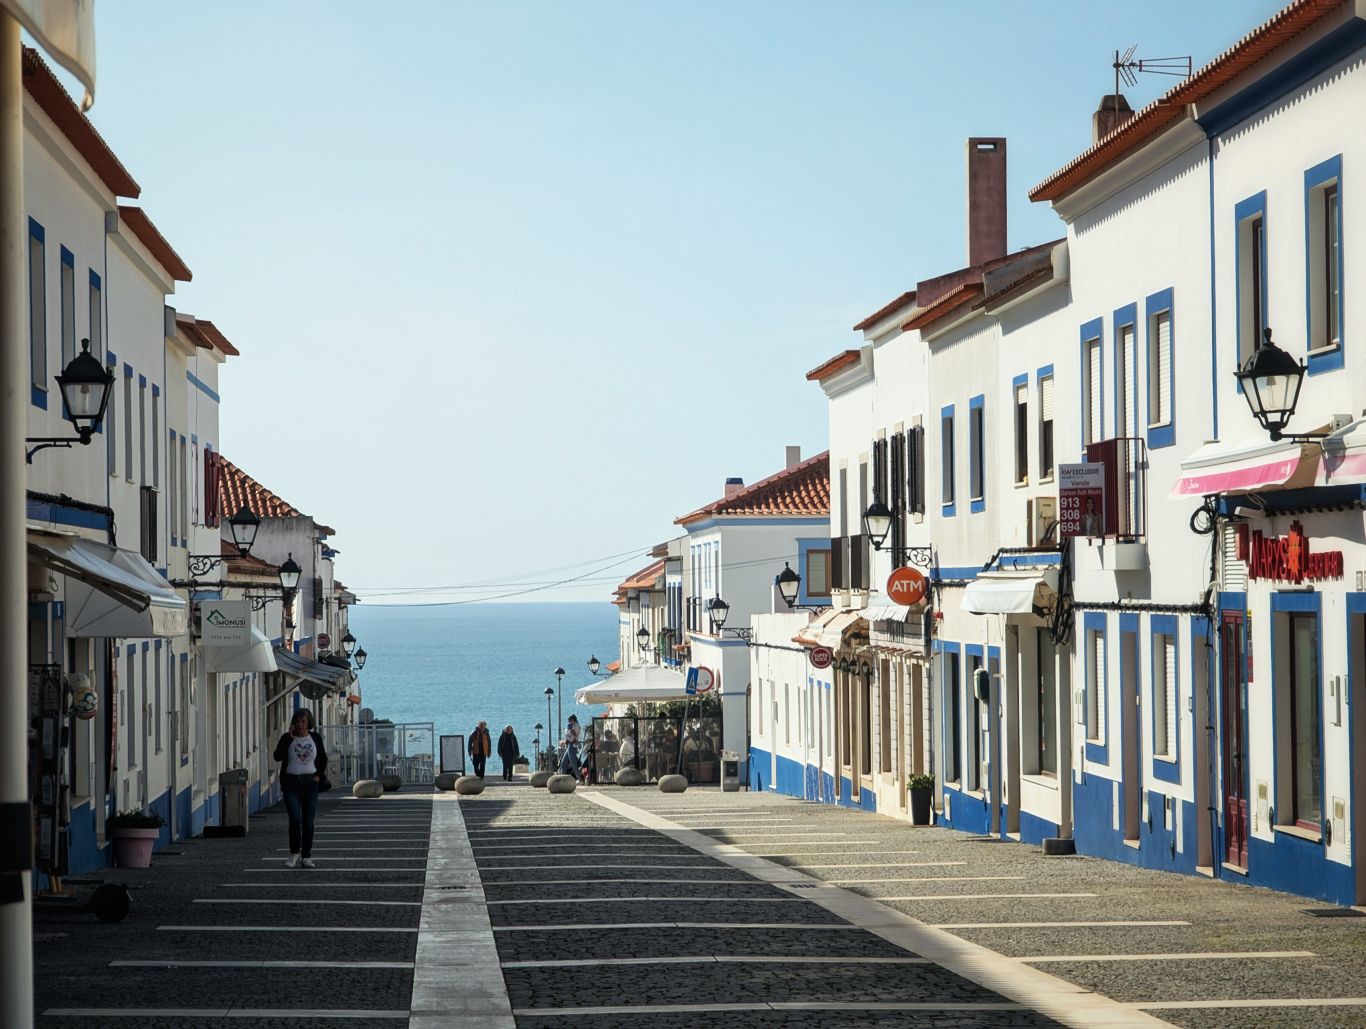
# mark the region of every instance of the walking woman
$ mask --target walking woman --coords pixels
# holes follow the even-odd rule
[[[280,739],[274,751],[274,759],[280,763],[280,777],[289,823],[289,857],[287,867],[312,869],[316,867],[311,857],[319,784],[325,771],[328,759],[321,735],[315,731],[314,717],[309,709],[301,708],[294,713],[289,730]]]
[[[508,724],[501,734],[497,746],[497,752],[502,762],[504,781],[512,781],[513,777],[512,769],[514,763],[520,755],[519,743],[512,726]]]

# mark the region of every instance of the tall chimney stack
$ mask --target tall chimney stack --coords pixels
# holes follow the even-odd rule
[[[1093,145],[1133,118],[1134,112],[1123,94],[1117,93],[1103,96],[1092,120],[1092,139]]]
[[[725,481],[723,499],[729,499],[744,489],[744,483],[743,478],[737,477],[728,477]]]
[[[790,469],[801,463],[801,447],[797,445],[787,445],[785,449],[785,469]]]
[[[976,266],[1004,256],[1007,252],[1006,213],[1006,138],[968,138],[966,146],[968,265]]]

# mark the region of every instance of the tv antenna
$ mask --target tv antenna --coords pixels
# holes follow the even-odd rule
[[[1135,59],[1134,54],[1137,48],[1137,43],[1122,53],[1116,49],[1112,66],[1115,72],[1115,94],[1119,94],[1121,81],[1131,87],[1137,85],[1137,74],[1152,74],[1189,79],[1192,74],[1192,60],[1191,56]]]

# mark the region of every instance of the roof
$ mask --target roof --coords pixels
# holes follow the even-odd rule
[[[731,495],[676,519],[676,524],[686,525],[713,516],[749,516],[754,517],[784,515],[828,516],[830,508],[829,469],[829,452],[826,451],[746,487]]]
[[[848,349],[808,372],[805,377],[809,381],[821,381],[851,365],[857,363],[860,357],[860,351],[856,349]]]
[[[622,583],[618,588],[619,593],[634,589],[648,589],[654,586],[659,576],[664,571],[665,560],[657,560],[635,573]]]
[[[908,331],[922,328],[954,312],[981,294],[984,288],[980,280],[963,283],[950,290],[922,309],[902,325],[902,329]]]
[[[220,513],[229,517],[244,505],[260,518],[271,517],[303,517],[303,513],[266,488],[226,458],[220,454],[222,480],[220,494]]]
[[[1055,200],[1070,193],[1138,149],[1187,114],[1187,106],[1202,101],[1345,5],[1348,0],[1295,0],[1183,82],[1143,108],[1129,120],[1031,190],[1028,197],[1034,202]]]
[[[189,282],[192,278],[192,272],[155,226],[142,208],[124,205],[119,205],[118,210],[120,221],[125,224],[171,276],[176,281]]]
[[[24,87],[110,191],[116,196],[136,198],[140,195],[140,187],[60,82],[35,49],[24,46],[22,57],[22,78]]]
[[[896,311],[915,303],[917,292],[913,290],[905,292],[852,327],[856,331],[861,331],[872,327]]]
[[[214,347],[227,356],[240,356],[240,352],[223,334],[212,321],[205,319],[196,319],[195,323],[199,331],[211,342]]]

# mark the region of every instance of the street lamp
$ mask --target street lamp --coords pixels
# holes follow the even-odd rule
[[[351,657],[357,645],[357,640],[349,630],[341,641],[341,645],[343,653],[347,658]]]
[[[789,563],[785,562],[784,570],[775,577],[775,584],[778,588],[781,596],[789,608],[793,607],[798,596],[801,579],[799,575],[791,569]]]
[[[1264,339],[1235,375],[1241,386],[1246,400],[1253,415],[1274,441],[1285,439],[1300,442],[1324,439],[1326,433],[1287,434],[1283,431],[1295,411],[1306,370],[1305,365],[1274,344],[1270,327],[1263,330]]]
[[[869,537],[875,549],[881,549],[892,526],[893,520],[893,514],[886,504],[876,497],[863,514],[863,521],[865,532]]]
[[[293,560],[291,551],[287,557],[286,561],[279,566],[278,575],[282,591],[287,595],[297,590],[302,571],[298,563]]]
[[[229,526],[233,542],[242,557],[247,557],[254,543],[260,524],[260,518],[244,504],[229,519]]]
[[[367,657],[367,653],[363,647],[359,647],[353,656],[353,660],[356,665],[358,670],[364,667]]]
[[[542,758],[541,757],[541,734],[544,728],[541,723],[536,723],[534,727],[535,734],[534,745],[537,762],[537,769],[540,770]]]
[[[642,624],[638,630],[636,635],[641,651],[645,653],[648,649],[650,636],[649,630]]]
[[[562,697],[561,693],[562,679],[566,673],[563,667],[557,666],[553,673],[556,677],[557,683],[555,690],[556,696],[557,732],[560,738],[563,738]]]
[[[82,351],[69,362],[60,374],[55,376],[63,401],[63,416],[76,428],[77,438],[29,438],[24,441],[36,445],[26,451],[26,462],[31,464],[34,455],[40,450],[50,447],[69,448],[75,441],[87,446],[103,420],[115,375],[90,354],[90,339],[81,339]]]
[[[594,654],[588,659],[587,665],[591,675],[597,676],[601,667],[601,663]]]
[[[547,725],[551,719],[551,702],[555,692],[554,688],[547,687],[544,692],[547,703]]]
[[[706,606],[706,610],[714,632],[723,628],[728,617],[730,605],[717,595],[709,600]]]

